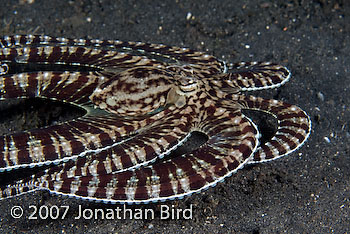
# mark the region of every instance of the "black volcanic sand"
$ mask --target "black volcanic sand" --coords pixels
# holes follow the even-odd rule
[[[300,106],[310,115],[313,122],[311,137],[301,149],[284,158],[269,163],[246,167],[215,187],[185,199],[163,204],[180,209],[193,208],[192,219],[160,220],[160,204],[133,206],[127,207],[134,209],[153,209],[156,213],[155,219],[123,219],[119,220],[93,219],[77,219],[79,205],[84,209],[112,209],[124,206],[100,204],[51,195],[47,192],[37,192],[6,200],[0,202],[0,233],[199,233],[349,233],[350,227],[350,159],[349,154],[350,148],[349,105],[350,97],[349,66],[350,56],[350,1],[344,1],[261,1],[210,1],[137,1],[116,1],[110,0],[88,1],[2,0],[0,9],[1,23],[1,35],[24,34],[44,34],[63,37],[113,39],[161,43],[187,47],[205,51],[229,62],[246,61],[273,61],[286,65],[293,73],[291,80],[281,88],[254,93],[254,95],[281,100]],[[34,128],[70,118],[72,111],[65,106],[55,105],[44,102],[18,101],[2,102],[0,107],[1,133]],[[44,219],[30,220],[29,215],[35,210],[29,206],[65,206],[71,207],[64,219]],[[10,211],[12,206],[21,206],[24,210],[24,217],[17,219],[11,218]],[[2,184],[10,178],[26,172],[26,171],[2,174],[0,179]]]

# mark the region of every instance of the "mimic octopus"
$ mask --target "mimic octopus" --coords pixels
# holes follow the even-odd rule
[[[13,98],[39,98],[60,101],[86,109],[85,115],[42,128],[6,134],[0,137],[0,172],[25,168],[39,168],[34,174],[0,187],[0,198],[4,199],[36,190],[48,190],[53,193],[91,200],[115,203],[145,203],[182,198],[215,185],[246,165],[277,159],[298,149],[306,140],[310,132],[311,122],[307,114],[298,107],[276,100],[270,100],[242,94],[242,92],[279,87],[290,78],[290,71],[283,66],[267,62],[246,62],[227,64],[213,56],[186,48],[173,47],[165,45],[109,40],[71,39],[29,35],[17,35],[0,37],[0,99],[5,100]],[[244,109],[268,113],[278,121],[274,135],[265,141],[260,140],[261,133],[254,122],[244,114]],[[195,132],[207,136],[203,143],[186,151],[178,151]]]

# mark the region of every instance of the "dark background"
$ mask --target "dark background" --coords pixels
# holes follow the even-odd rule
[[[305,0],[255,1],[204,0],[200,1],[169,0],[163,1],[125,1],[103,0],[95,1],[31,0],[0,0],[0,35],[25,34],[43,34],[62,37],[130,40],[184,46],[204,51],[230,62],[247,61],[274,61],[287,66],[293,73],[291,80],[279,89],[253,93],[258,96],[274,98],[298,105],[310,115],[313,122],[311,137],[301,149],[284,158],[269,163],[252,166],[239,171],[224,182],[209,190],[182,200],[164,203],[184,210],[193,204],[193,220],[162,220],[158,217],[154,220],[75,220],[79,204],[84,208],[113,208],[117,206],[100,204],[51,195],[46,192],[37,192],[0,202],[0,233],[7,233],[171,233],[279,233],[349,233],[350,213],[350,126],[350,82],[349,75],[350,45],[350,1]],[[7,101],[0,104],[0,134],[41,126],[70,116],[70,112],[64,107],[31,101]],[[39,206],[70,205],[70,210],[65,220],[28,220],[31,205]],[[11,206],[20,205],[25,209],[25,215],[19,219],[12,218],[10,214]],[[150,205],[131,206],[131,208],[151,208],[159,212],[159,203]],[[11,173],[0,176],[9,177]]]

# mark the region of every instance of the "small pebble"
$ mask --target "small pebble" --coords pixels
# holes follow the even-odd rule
[[[190,20],[192,16],[192,13],[190,12],[188,12],[186,18],[186,20]]]
[[[328,143],[330,143],[331,142],[329,138],[328,137],[324,137],[324,140]]]
[[[318,99],[319,99],[323,102],[324,101],[324,97],[323,93],[319,92],[317,94]]]

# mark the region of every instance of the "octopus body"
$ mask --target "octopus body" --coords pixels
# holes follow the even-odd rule
[[[56,100],[85,108],[86,114],[77,118],[42,128],[4,135],[0,137],[0,172],[23,168],[36,167],[38,172],[29,177],[0,187],[0,198],[3,199],[36,190],[48,190],[53,193],[97,201],[117,203],[145,203],[180,198],[213,186],[247,164],[263,162],[276,159],[292,152],[301,146],[309,135],[311,122],[306,113],[298,107],[276,100],[270,100],[242,94],[242,92],[279,87],[289,79],[291,73],[283,66],[265,62],[227,64],[210,55],[185,48],[135,42],[71,39],[29,35],[25,36],[7,36],[0,38],[0,100],[14,98],[39,98]],[[273,136],[265,142],[261,141],[259,130],[252,120],[243,114],[242,110],[254,110],[268,113],[277,119],[278,126]],[[197,131],[208,138],[203,144],[181,153],[174,154]]]

